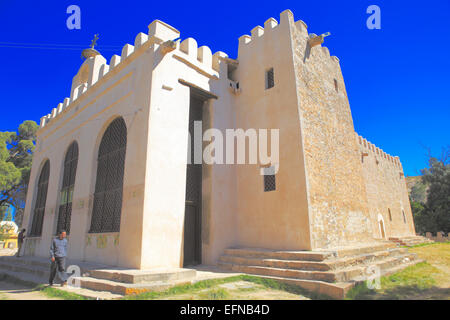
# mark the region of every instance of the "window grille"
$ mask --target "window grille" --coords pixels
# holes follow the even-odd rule
[[[78,157],[78,144],[74,141],[69,147],[65,157],[63,173],[63,181],[61,190],[60,195],[60,203],[58,216],[57,229],[57,235],[61,230],[65,230],[69,235],[70,229],[72,206],[73,192],[74,188]]]
[[[35,205],[33,212],[33,218],[31,227],[30,236],[41,236],[44,216],[48,186],[49,177],[50,169],[50,163],[47,159],[43,166],[39,177],[37,189],[37,193]]]
[[[270,68],[270,69],[266,71],[266,89],[268,89],[274,87],[274,72],[273,68]]]
[[[276,190],[276,183],[275,176],[274,174],[272,175],[264,175],[264,192],[272,191]]]
[[[122,118],[118,118],[111,123],[105,132],[100,144],[98,156],[96,184],[95,188],[92,217],[90,231],[91,233],[112,232],[118,232],[120,229],[120,222],[122,203],[123,181],[125,156],[127,139],[127,134],[125,122]]]

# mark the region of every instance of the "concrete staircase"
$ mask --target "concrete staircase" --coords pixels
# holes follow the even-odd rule
[[[400,248],[394,243],[388,241],[364,246],[347,248],[330,251],[278,251],[250,248],[234,248],[226,249],[224,255],[219,258],[219,267],[226,270],[261,276],[278,280],[289,283],[298,285],[306,289],[340,299],[344,298],[349,289],[357,282],[367,279],[369,266],[376,267],[382,275],[392,274],[405,267],[420,262],[414,254],[408,252],[406,248]]]
[[[76,265],[80,267],[81,277],[73,277],[73,279],[79,281],[80,288],[66,287],[61,289],[76,293],[89,298],[112,299],[122,298],[125,295],[145,292],[148,291],[157,291],[164,290],[172,286],[191,282],[196,277],[196,270],[189,269],[155,270],[146,270],[122,269],[109,266],[69,260],[66,264],[66,268],[71,265]],[[35,284],[48,284],[50,264],[48,259],[33,257],[0,256],[0,276],[7,276],[11,278],[18,279]]]
[[[390,237],[389,240],[394,242],[398,244],[398,245],[410,247],[418,244],[427,243],[431,243],[435,242],[423,236],[419,236],[415,235],[417,236],[394,237]]]

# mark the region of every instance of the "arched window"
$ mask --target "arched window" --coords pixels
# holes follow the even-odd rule
[[[31,226],[30,236],[41,236],[46,202],[48,185],[49,179],[50,167],[50,163],[47,159],[41,170],[38,182],[36,199],[33,212],[33,218]]]
[[[60,201],[58,217],[57,228],[57,233],[62,230],[65,230],[69,235],[70,229],[72,206],[73,192],[74,188],[78,157],[78,144],[74,141],[69,147],[64,160],[63,179],[62,186],[60,194]]]
[[[122,118],[118,118],[109,125],[102,138],[100,145],[98,154],[97,173],[94,198],[93,209],[90,231],[91,233],[110,232],[118,232],[120,229],[120,222],[122,202],[123,181],[127,134],[125,122]]]

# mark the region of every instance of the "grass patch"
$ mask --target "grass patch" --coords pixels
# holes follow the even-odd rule
[[[419,299],[450,300],[450,242],[444,243],[431,243],[421,244],[408,248],[409,252],[417,254],[419,258],[427,261],[406,268],[392,275],[380,278],[381,289],[373,290],[368,289],[365,283],[359,284],[350,290],[346,298],[349,299],[409,299],[407,300]]]
[[[93,300],[93,299],[82,296],[75,293],[69,292],[55,288],[46,286],[45,285],[41,285],[41,286],[36,287],[36,289],[44,294],[49,297],[56,298],[58,298],[66,300]]]
[[[355,300],[364,300],[381,299],[390,300],[407,299],[413,297],[419,298],[431,294],[437,293],[443,289],[435,287],[436,282],[432,275],[439,273],[438,269],[426,262],[422,262],[408,267],[401,271],[389,276],[381,277],[380,282],[381,289],[374,290],[368,289],[366,283],[361,283],[357,285],[348,292],[346,299]]]
[[[446,241],[448,242],[432,243],[423,243],[410,246],[400,246],[403,248],[414,248],[430,246],[442,245],[450,245],[450,241]]]
[[[381,281],[381,285],[384,290],[390,290],[398,286],[415,286],[421,290],[429,288],[435,284],[436,282],[431,275],[440,272],[434,267],[426,262],[422,262],[415,265],[407,267],[403,270],[392,275],[387,277],[382,277]]]
[[[254,286],[256,287],[242,287],[235,289],[239,292],[245,293],[249,293],[257,291],[261,289],[262,288],[258,287]]]
[[[206,289],[208,289],[221,284],[238,281],[241,280],[239,276],[235,276],[231,277],[218,279],[212,279],[200,281],[193,284],[187,284],[175,286],[164,291],[156,292],[158,291],[146,292],[139,294],[126,296],[122,299],[129,300],[149,300],[158,299],[173,295],[189,294],[195,292]]]
[[[193,284],[178,285],[161,292],[147,292],[139,294],[126,296],[122,299],[127,300],[148,300],[159,299],[174,295],[189,294],[197,293],[202,290],[214,288],[213,290],[208,291],[205,293],[199,293],[199,296],[209,300],[220,299],[221,296],[225,296],[230,297],[227,291],[221,288],[217,289],[213,287],[223,284],[240,281],[245,281],[261,285],[265,288],[289,292],[290,293],[304,296],[313,299],[332,299],[327,296],[307,291],[299,286],[283,283],[276,280],[246,275],[240,275],[231,277],[216,279],[212,279],[199,281]],[[211,294],[210,298],[207,294]]]
[[[205,300],[222,300],[229,299],[230,297],[230,293],[229,295],[228,291],[223,288],[215,288],[199,294],[200,299]]]
[[[372,298],[375,293],[375,291],[371,289],[368,288],[366,283],[364,281],[363,283],[359,283],[349,290],[347,294],[346,295],[345,300],[367,300]]]

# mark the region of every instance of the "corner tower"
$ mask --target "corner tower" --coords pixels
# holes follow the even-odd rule
[[[373,241],[372,229],[362,168],[350,107],[338,58],[330,55],[328,48],[322,46],[324,35],[308,34],[307,27],[303,21],[294,22],[293,16],[290,11],[287,18],[290,23],[297,97],[300,127],[308,191],[308,206],[310,222],[312,248],[329,248]]]

